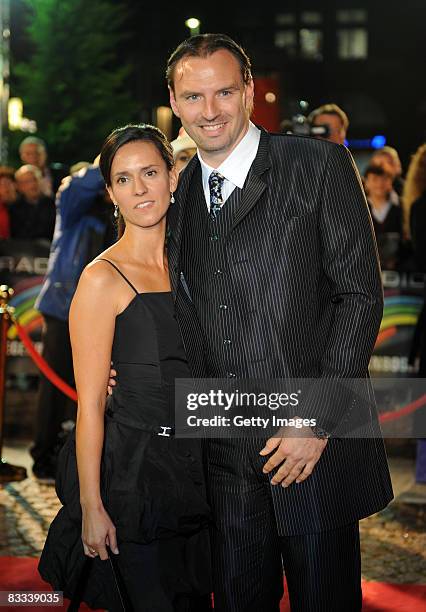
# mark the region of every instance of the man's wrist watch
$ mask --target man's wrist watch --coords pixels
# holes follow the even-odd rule
[[[315,437],[322,440],[331,438],[331,434],[326,431],[320,427],[318,426],[312,426],[311,429]]]

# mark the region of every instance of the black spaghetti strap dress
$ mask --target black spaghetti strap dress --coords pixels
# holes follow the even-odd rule
[[[203,603],[210,592],[210,557],[208,535],[210,512],[206,496],[200,441],[174,437],[174,379],[190,377],[170,292],[139,293],[116,267],[135,292],[135,296],[124,311],[117,316],[112,351],[112,360],[117,373],[117,385],[106,406],[104,444],[101,465],[101,492],[104,506],[115,526],[120,554],[113,559],[129,596],[133,610],[142,612],[192,610],[188,603],[180,607],[177,602],[199,597]],[[56,491],[63,506],[51,525],[39,564],[39,572],[44,579],[70,599],[78,597],[94,608],[127,609],[114,604],[114,585],[106,561],[85,557],[81,537],[81,511],[75,449],[75,437],[72,433],[61,451],[56,482]],[[200,604],[193,609],[207,609]]]

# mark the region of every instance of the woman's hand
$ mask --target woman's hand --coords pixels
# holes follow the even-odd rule
[[[99,555],[100,559],[104,560],[108,559],[108,554],[105,546],[109,546],[114,554],[119,554],[117,544],[115,527],[103,506],[96,508],[82,508],[82,537],[84,552],[87,556],[93,558]]]

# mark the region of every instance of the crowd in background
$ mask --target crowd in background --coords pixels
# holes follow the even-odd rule
[[[71,351],[68,328],[69,307],[81,273],[86,264],[113,242],[117,235],[112,205],[105,187],[96,158],[93,163],[79,162],[70,168],[60,164],[49,165],[46,145],[37,137],[27,137],[20,143],[19,152],[22,165],[17,169],[0,166],[0,239],[47,241],[51,248],[47,274],[36,304],[44,319],[43,344],[43,357],[69,385],[74,385]],[[405,178],[397,149],[387,146],[373,152],[362,174],[362,178],[376,237],[382,269],[408,270],[426,272],[426,152],[425,143],[412,156]],[[35,442],[31,452],[34,460],[33,472],[39,479],[53,482],[56,468],[56,458],[64,424],[75,419],[75,404],[41,376],[35,432]],[[345,112],[336,104],[327,104],[314,110],[308,118],[313,134],[337,144],[345,144],[349,121]],[[182,129],[172,144],[176,166],[180,172],[196,152],[195,142]],[[421,351],[425,356],[421,361],[426,373],[426,342]],[[422,313],[419,321],[426,320]]]
[[[7,166],[0,167],[0,239],[8,238],[30,240],[43,239],[51,242],[53,236],[56,212],[54,198],[61,180],[70,170],[59,163],[53,167],[49,166],[46,147],[42,140],[35,137],[27,137],[20,143],[19,154],[22,165],[16,170]]]
[[[372,152],[367,166],[361,173],[378,245],[382,268],[425,271],[426,259],[421,238],[426,217],[423,211],[426,199],[426,145],[422,145],[412,157],[405,178],[397,150],[389,145]],[[87,162],[79,162],[70,168],[60,164],[49,165],[46,145],[40,138],[27,137],[20,144],[19,153],[22,164],[17,170],[10,167],[0,166],[0,239],[46,240],[51,242],[53,238],[57,208],[55,200],[62,179],[69,174],[76,174],[84,168],[92,165]],[[317,131],[318,136],[339,144],[345,143],[350,120],[344,111],[336,104],[326,104],[314,110],[309,116],[310,125]],[[195,144],[188,135],[181,132],[173,144],[175,162],[180,171],[196,152]]]

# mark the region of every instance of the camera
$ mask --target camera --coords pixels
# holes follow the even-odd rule
[[[292,117],[291,119],[284,119],[280,125],[282,133],[316,137],[320,137],[325,139],[330,136],[330,130],[328,125],[317,125],[313,126],[309,120],[307,115],[307,111],[309,107],[309,103],[301,99],[298,103],[299,110]]]

